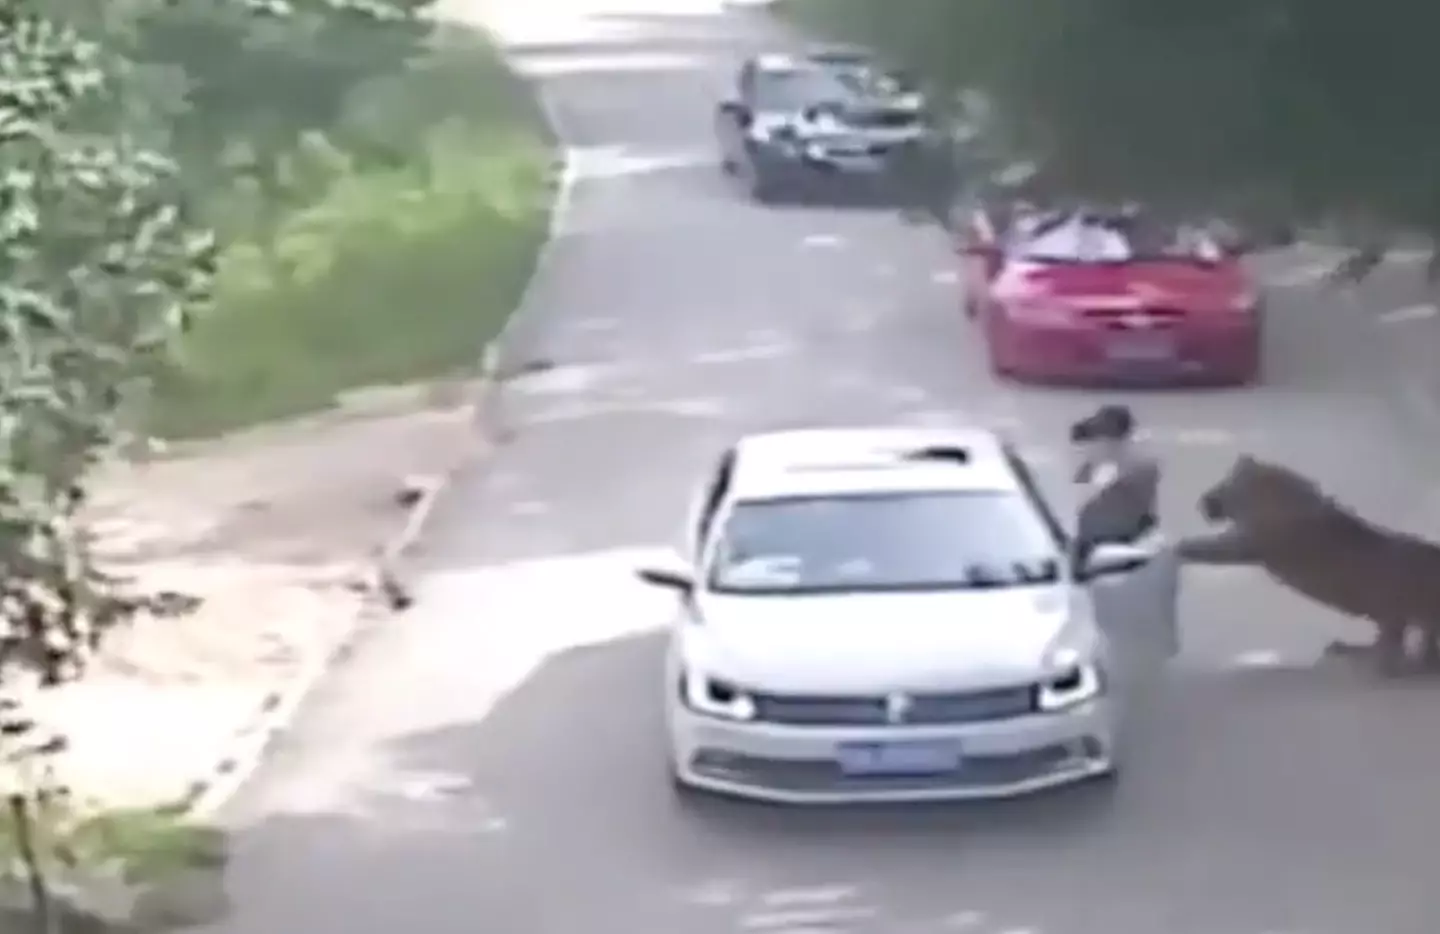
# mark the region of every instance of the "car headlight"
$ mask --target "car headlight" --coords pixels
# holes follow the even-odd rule
[[[730,682],[692,670],[688,670],[681,675],[680,699],[691,710],[702,715],[737,721],[747,721],[755,718],[756,706],[751,696]]]
[[[1105,672],[1096,660],[1076,650],[1064,647],[1051,651],[1044,667],[1047,672],[1039,686],[1038,698],[1040,710],[1048,712],[1061,711],[1092,700],[1104,693],[1106,686]]]

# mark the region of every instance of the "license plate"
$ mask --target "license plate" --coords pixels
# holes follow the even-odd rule
[[[841,770],[848,775],[893,776],[941,774],[954,771],[960,767],[960,749],[952,743],[895,742],[891,743],[864,743],[846,744],[839,747],[838,759]]]
[[[1130,336],[1113,338],[1107,345],[1107,353],[1111,359],[1129,362],[1150,362],[1171,360],[1175,355],[1175,343],[1169,338],[1162,335]]]

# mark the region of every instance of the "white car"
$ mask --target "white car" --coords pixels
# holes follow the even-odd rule
[[[1074,530],[1057,518],[1022,458],[1003,439],[987,431],[843,427],[749,435],[725,454],[699,496],[690,521],[688,558],[638,571],[642,580],[680,595],[663,678],[671,771],[677,787],[785,803],[904,802],[1006,797],[1115,773],[1126,692],[1160,670],[1175,651],[1178,561],[1159,532],[1133,542],[1084,542],[1084,514]]]

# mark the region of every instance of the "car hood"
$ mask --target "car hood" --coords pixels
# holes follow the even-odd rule
[[[995,284],[995,294],[1001,299],[1054,301],[1088,307],[1110,307],[1118,310],[1147,307],[1166,307],[1181,310],[1206,310],[1229,311],[1239,304],[1252,303],[1253,296],[1240,264],[1227,260],[1210,266],[1176,261],[1151,261],[1121,264],[1049,264],[1023,262],[1012,263]]]
[[[873,693],[894,690],[951,690],[1010,685],[1037,677],[1046,653],[1061,636],[1072,615],[1068,586],[1047,586],[926,594],[882,594],[822,596],[704,596],[697,607],[700,621],[684,629],[682,650],[689,665],[754,690],[819,694]]]

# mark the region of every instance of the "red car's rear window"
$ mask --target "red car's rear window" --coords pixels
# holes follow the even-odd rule
[[[1199,229],[1181,226],[1163,226],[1132,219],[1099,219],[1075,214],[1018,220],[1012,232],[1009,253],[1014,258],[1036,262],[1060,264],[1120,264],[1157,261],[1214,264],[1222,261],[1226,254],[1213,239]]]

